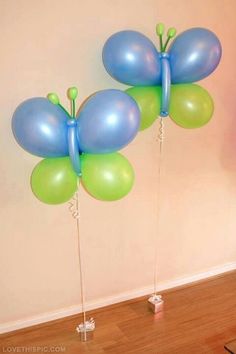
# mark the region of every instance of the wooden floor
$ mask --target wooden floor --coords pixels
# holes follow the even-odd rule
[[[80,342],[79,336],[75,330],[76,325],[81,322],[81,316],[75,316],[22,330],[9,333],[1,336],[1,346],[3,352],[13,352],[14,347],[26,348],[24,352],[31,353],[35,352],[34,347],[39,347],[38,352],[49,352],[50,348],[55,347],[53,352],[59,352],[62,346],[61,352],[68,354],[81,354],[85,353],[104,354],[190,354],[225,353],[224,344],[236,338],[236,272],[231,272],[222,276],[188,286],[164,292],[165,309],[162,315],[154,316],[147,308],[146,299],[141,299],[112,306],[91,312],[95,318],[97,327],[94,334],[94,340],[86,343]]]

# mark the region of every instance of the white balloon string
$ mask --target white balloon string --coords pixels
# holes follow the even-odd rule
[[[79,203],[79,199],[78,192],[76,192],[75,195],[69,203],[69,207],[68,208],[72,216],[75,220],[76,221],[77,235],[77,247],[79,264],[80,282],[80,290],[82,309],[84,327],[86,325],[86,321],[85,300],[85,296],[84,277],[83,270],[82,253],[81,248],[80,227],[80,222]],[[85,336],[85,342],[86,340],[86,330],[84,334]]]
[[[163,151],[164,131],[164,126],[163,117],[160,117],[160,122],[159,133],[157,139],[159,143],[159,161],[158,174],[157,179],[158,177],[157,186],[157,235],[155,239],[155,246],[154,273],[154,295],[157,295],[157,287],[158,267],[158,255],[159,239],[158,235],[160,231],[160,213],[161,196],[161,191],[162,163]]]

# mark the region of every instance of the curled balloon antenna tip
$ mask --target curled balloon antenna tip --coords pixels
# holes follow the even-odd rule
[[[58,95],[55,93],[50,93],[47,95],[47,99],[52,103],[55,105],[59,105],[60,103],[60,101]]]
[[[162,36],[164,33],[165,28],[163,23],[160,23],[156,25],[156,32],[158,36]]]
[[[165,52],[169,43],[172,38],[174,38],[177,32],[175,28],[173,27],[171,28],[169,28],[167,34],[167,39],[163,47],[163,51]]]
[[[174,28],[169,28],[167,34],[168,37],[171,38],[175,37],[177,30],[176,32],[176,28],[172,27]]]
[[[159,37],[160,47],[160,52],[163,52],[163,37],[162,39],[164,32],[165,28],[163,23],[160,23],[156,25],[156,32]]]
[[[75,100],[77,98],[78,94],[78,89],[75,87],[70,87],[67,92],[68,98],[71,100]]]
[[[72,118],[75,118],[75,101],[78,95],[78,89],[75,87],[70,87],[67,91],[67,95],[69,99],[71,102],[71,114]]]
[[[50,93],[47,95],[47,99],[53,104],[59,106],[68,116],[69,114],[65,108],[60,104],[60,101],[58,95],[55,93]]]

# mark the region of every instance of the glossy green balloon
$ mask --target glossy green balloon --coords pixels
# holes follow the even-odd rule
[[[118,153],[113,153],[109,154],[83,154],[81,158],[82,174],[82,183],[85,188],[94,198],[105,201],[112,201],[120,199],[128,194],[132,187],[134,182],[134,172],[132,167],[128,161],[125,157]]]
[[[77,189],[77,177],[72,167],[69,157],[63,157],[59,158],[47,158],[38,163],[34,169],[31,176],[31,187],[33,192],[38,199],[47,204],[58,204],[66,202],[72,198]]]
[[[133,87],[126,90],[126,93],[130,95],[135,100],[138,105],[139,109],[141,113],[141,117],[140,130],[143,130],[151,126],[158,117],[160,113],[161,95],[161,87],[157,86],[152,86],[154,87]]]
[[[195,84],[179,84],[171,86],[171,93],[169,115],[176,123],[182,127],[187,128],[197,128],[202,126],[206,124],[211,118],[213,114],[214,108],[213,100],[207,91],[201,87]]]

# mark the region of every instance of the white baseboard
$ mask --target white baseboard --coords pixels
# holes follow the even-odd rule
[[[41,314],[30,318],[22,319],[16,321],[0,324],[0,334],[20,329],[50,321],[77,314],[81,312],[81,306],[79,305],[77,306],[73,306],[55,311]],[[204,279],[227,272],[232,270],[236,270],[236,262],[232,262],[216,267],[212,268],[207,271],[196,274],[189,276],[183,277],[160,283],[159,282],[158,291],[161,291],[192,283],[196,281]],[[86,305],[86,310],[92,310],[124,301],[137,298],[143,296],[151,294],[153,291],[153,286],[149,286],[144,288],[132,290],[128,292],[121,293],[113,296],[107,297],[89,302]]]

